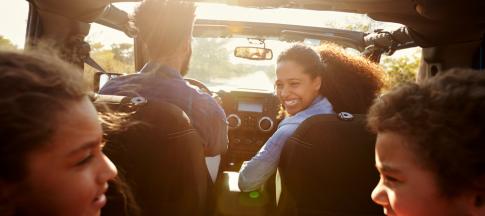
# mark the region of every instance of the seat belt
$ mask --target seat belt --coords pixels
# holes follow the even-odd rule
[[[87,64],[97,70],[101,72],[106,73],[106,71],[88,54],[88,55],[85,56],[84,61]]]

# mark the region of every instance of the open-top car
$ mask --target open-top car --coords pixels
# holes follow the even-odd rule
[[[182,176],[195,179],[179,179],[180,185],[173,185],[168,202],[178,194],[174,192],[189,184],[197,185],[189,189],[205,188],[206,192],[193,191],[194,196],[206,196],[208,213],[216,215],[273,215],[278,214],[321,215],[328,209],[327,215],[374,215],[382,211],[370,200],[370,193],[356,196],[357,208],[366,209],[361,212],[344,212],[345,206],[333,209],[322,203],[322,210],[314,206],[310,210],[297,206],[301,193],[293,196],[287,191],[307,191],[307,199],[315,199],[316,195],[305,190],[304,180],[296,183],[290,181],[284,172],[282,184],[277,175],[268,181],[261,190],[250,192],[241,192],[237,185],[237,175],[242,163],[254,156],[276,129],[279,122],[280,102],[274,94],[275,60],[281,52],[296,42],[316,47],[328,41],[343,46],[350,53],[367,57],[377,63],[383,55],[391,55],[399,50],[414,47],[422,47],[418,79],[425,79],[451,68],[460,67],[485,69],[485,28],[484,1],[474,0],[457,1],[453,0],[300,0],[291,1],[275,0],[256,1],[252,0],[221,1],[195,1],[201,8],[218,8],[199,13],[193,29],[193,55],[186,80],[196,88],[220,99],[220,103],[227,117],[229,143],[227,151],[219,157],[207,158],[207,165],[199,163],[191,168],[170,169],[168,165],[160,165],[160,174],[139,171],[148,178]],[[129,13],[118,8],[132,9],[139,3],[135,1],[81,0],[62,1],[48,0],[30,0],[26,40],[26,49],[38,46],[40,41],[49,41],[59,48],[65,59],[85,70],[88,78],[93,81],[93,89],[96,93],[108,79],[139,71],[148,61],[146,50],[141,41],[136,38],[136,29],[130,21]],[[133,44],[132,71],[108,71],[93,54],[95,48],[87,40],[95,22],[130,37]],[[115,112],[135,113],[149,102],[142,97],[121,97],[98,95],[96,102],[102,111],[107,111],[100,105],[107,105]],[[347,19],[346,17],[370,19],[382,22],[371,28],[339,28],[329,25],[318,25],[314,23],[332,23],[321,19]],[[199,176],[175,175],[185,169],[200,169],[208,169],[212,181],[199,181]],[[112,146],[120,143],[155,142],[134,138],[130,135],[114,134]],[[302,161],[309,160],[305,168],[310,172],[331,175],[321,168],[321,164],[311,162],[315,158],[298,158]],[[377,172],[363,172],[363,176],[354,176],[356,181],[378,181]],[[185,157],[181,148],[174,148],[159,153],[160,157],[171,155]],[[176,124],[172,117],[179,114],[171,114],[170,118],[163,117],[158,126],[169,128]],[[225,9],[243,16],[236,18],[217,16]],[[326,197],[325,192],[317,185],[311,185],[316,193]],[[351,128],[349,137],[367,137]],[[128,172],[122,172],[128,183],[136,185]],[[123,161],[123,154],[113,153],[114,161]],[[141,192],[134,190],[135,198],[144,203],[147,198],[139,198]],[[189,206],[200,200],[191,198],[182,204]],[[353,139],[357,142],[373,143],[372,139]],[[121,170],[129,170],[130,162],[123,162]],[[194,153],[191,157],[203,160],[203,155]],[[160,193],[156,185],[145,185]],[[159,118],[152,113],[142,118]],[[359,191],[370,191],[374,185],[369,186]],[[172,208],[184,208],[183,205],[174,204]],[[369,200],[361,202],[361,196],[367,196]],[[284,13],[287,18],[274,18]],[[341,11],[344,15],[333,12],[324,15],[330,11]],[[155,195],[148,199],[160,199]],[[355,16],[350,13],[367,14]],[[208,2],[228,5],[207,4]],[[332,164],[336,168],[342,164]],[[144,170],[141,166],[134,170]],[[353,175],[350,169],[347,176]],[[299,176],[303,179],[313,177]]]

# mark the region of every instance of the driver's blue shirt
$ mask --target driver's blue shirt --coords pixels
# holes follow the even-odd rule
[[[140,96],[145,97],[148,101],[152,100],[171,103],[179,107],[186,113],[195,129],[199,132],[204,141],[204,148],[207,156],[213,156],[224,152],[227,148],[228,142],[226,117],[223,110],[220,106],[210,95],[201,92],[189,86],[177,69],[151,62],[145,65],[139,73],[119,77],[112,79],[105,84],[100,91],[100,94],[105,94],[129,96]]]
[[[279,162],[281,152],[285,143],[303,121],[312,116],[319,114],[329,114],[334,113],[332,105],[327,98],[321,96],[317,96],[309,107],[304,110],[299,112],[292,116],[287,117],[278,125],[278,129],[276,131],[268,140],[254,157],[249,161],[244,163],[240,170],[238,183],[239,187],[242,191],[247,192],[259,189],[261,185],[265,183],[268,178],[275,173]]]

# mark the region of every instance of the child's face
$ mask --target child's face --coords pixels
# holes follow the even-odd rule
[[[408,146],[407,140],[402,136],[396,133],[389,132],[378,133],[376,144],[376,153],[375,158],[376,162],[376,166],[380,174],[380,180],[378,184],[372,192],[372,200],[383,207],[386,215],[409,216],[423,216],[438,215],[442,216],[451,215],[465,215],[465,208],[464,199],[458,198],[446,198],[441,195],[434,174],[421,166],[419,166],[415,155]]]
[[[318,96],[321,83],[321,79],[318,77],[312,79],[312,77],[304,72],[304,67],[293,61],[281,61],[277,66],[276,75],[277,79],[275,83],[276,93],[278,97],[288,113],[289,115],[294,115],[310,106],[316,96]]]
[[[99,215],[101,207],[105,206],[106,200],[104,194],[108,186],[107,181],[115,177],[117,173],[115,166],[101,151],[102,145],[102,130],[95,109],[87,98],[79,102],[71,102],[70,109],[59,115],[59,126],[49,143],[27,155],[27,178],[18,185],[18,196],[20,205],[29,210],[34,215],[57,215],[84,216]]]

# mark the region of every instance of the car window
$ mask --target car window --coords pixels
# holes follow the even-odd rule
[[[275,77],[274,71],[277,58],[280,52],[292,45],[292,43],[275,40],[265,40],[266,47],[273,50],[273,60],[248,60],[234,57],[233,53],[236,46],[255,45],[247,38],[200,38],[194,37],[192,43],[193,52],[187,77],[197,79],[203,82],[214,91],[242,88],[249,89],[259,89],[272,91]],[[376,29],[395,29],[403,25],[394,23],[378,22],[362,14],[358,14],[328,11],[314,11],[282,8],[270,9],[245,8],[241,7],[215,4],[199,3],[196,12],[196,18],[201,19],[245,21],[287,24],[305,26],[321,27],[342,29],[365,32],[371,32]],[[91,45],[92,51],[91,55],[107,72],[134,73],[133,50],[133,40],[121,32],[96,24],[92,24],[87,40]],[[391,86],[407,81],[414,81],[416,72],[420,57],[420,52],[415,48],[396,52],[393,56],[382,56],[381,63],[386,70],[386,76]],[[130,2],[128,3],[117,3],[114,5],[131,14],[138,3]],[[90,81],[96,70],[86,65],[85,69],[87,78]],[[326,41],[314,40],[308,40],[303,43],[312,46],[317,46]],[[352,54],[360,55],[360,51],[350,48],[345,49]],[[105,81],[101,79],[101,84]]]
[[[388,89],[399,85],[406,82],[416,82],[416,75],[420,65],[422,49],[418,47],[413,47],[415,48],[410,48],[396,51],[392,56],[384,55],[382,56],[380,62],[384,69],[386,74],[385,78],[386,78],[388,85]]]
[[[214,91],[223,90],[246,89],[255,89],[273,91],[274,87],[276,59],[282,52],[296,43],[277,40],[266,39],[264,46],[272,50],[274,57],[270,60],[249,60],[235,57],[233,53],[236,46],[263,46],[253,40],[246,38],[194,38],[192,41],[192,55],[187,76],[189,78],[200,80]],[[306,40],[302,42],[306,45],[315,47],[326,41],[314,40]],[[346,51],[356,55],[361,53],[353,48],[347,48]]]
[[[91,50],[90,56],[107,72],[114,73],[129,74],[135,72],[134,65],[134,40],[123,33],[105,26],[93,23],[91,27],[89,35],[86,37],[86,41],[90,44]],[[86,80],[93,81],[94,76],[98,70],[86,64],[84,66],[84,73]],[[102,78],[99,82],[103,83],[107,81]]]
[[[26,29],[28,16],[29,4],[27,1],[10,0],[6,0],[6,2],[2,2],[3,7],[0,7],[0,13],[4,17],[8,17],[8,19],[4,19],[0,20],[0,30],[1,28],[0,37],[0,49],[23,49],[25,41]]]

